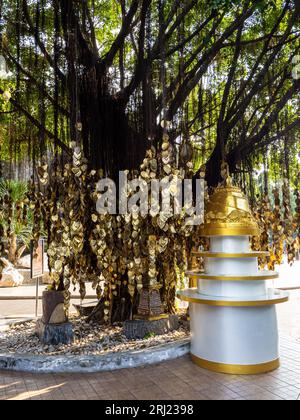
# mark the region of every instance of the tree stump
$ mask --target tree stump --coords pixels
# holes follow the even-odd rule
[[[163,335],[175,330],[179,329],[179,320],[177,315],[166,315],[166,317],[160,319],[154,320],[140,320],[126,321],[124,324],[124,335],[129,339],[143,339],[151,334],[156,335]]]
[[[66,345],[70,344],[74,341],[74,337],[73,328],[72,324],[67,322],[60,324],[45,324],[42,319],[38,319],[36,327],[36,333],[42,343],[46,345],[57,345],[62,344]]]
[[[43,294],[43,298],[42,302],[43,306],[43,318],[37,321],[36,329],[36,333],[42,343],[49,345],[69,344],[74,341],[74,336],[72,324],[68,322],[68,320],[64,306],[64,292],[58,291],[45,291]]]
[[[43,310],[43,317],[42,319],[45,324],[61,324],[67,322],[67,317],[65,312],[64,303],[64,293],[59,291],[44,291],[42,300]]]

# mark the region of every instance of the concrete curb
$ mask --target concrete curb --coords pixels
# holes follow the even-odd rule
[[[92,373],[137,367],[154,364],[182,357],[190,352],[190,339],[184,339],[177,342],[158,346],[143,350],[139,350],[117,353],[110,353],[106,355],[94,356],[37,356],[12,354],[10,355],[0,354],[0,370],[15,371],[35,373]]]

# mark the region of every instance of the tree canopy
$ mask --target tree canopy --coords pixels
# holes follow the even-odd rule
[[[46,153],[69,156],[71,140],[82,146],[91,168],[103,169],[106,174],[114,176],[119,169],[137,168],[150,144],[161,143],[163,127],[169,129],[171,141],[178,153],[178,161],[188,161],[193,155],[196,171],[202,164],[207,163],[207,181],[214,186],[219,180],[219,168],[222,160],[227,160],[233,173],[246,182],[253,173],[253,169],[268,168],[269,177],[279,179],[286,172],[291,181],[296,183],[299,170],[299,99],[300,79],[297,72],[299,53],[299,3],[291,0],[247,0],[239,1],[217,0],[37,0],[1,0],[0,7],[1,52],[12,75],[6,80],[1,79],[0,90],[2,97],[0,106],[2,157],[31,155],[34,162]]]
[[[98,196],[95,187],[100,174],[116,178],[121,169],[135,170],[147,182],[161,175],[176,180],[184,176],[206,178],[209,188],[220,183],[224,169],[234,175],[238,184],[250,191],[253,205],[259,189],[264,197],[254,208],[263,233],[261,239],[254,238],[254,248],[270,250],[270,259],[262,262],[271,268],[281,261],[286,247],[289,263],[293,262],[299,249],[300,200],[299,195],[299,100],[300,82],[299,1],[281,0],[0,0],[0,163],[4,173],[7,163],[29,161],[36,172],[24,208],[29,204],[33,214],[34,226],[32,235],[35,241],[41,236],[40,226],[45,226],[48,238],[48,254],[54,289],[69,291],[72,284],[79,283],[81,296],[85,297],[85,283],[91,280],[99,298],[100,318],[106,321],[130,318],[136,308],[136,298],[143,289],[152,288],[161,297],[167,311],[174,311],[175,291],[192,249],[206,244],[195,230],[188,230],[180,218],[150,214],[143,218],[137,213],[121,216],[95,214],[95,200]],[[8,220],[12,212],[12,200],[4,196],[2,207]],[[0,243],[2,238],[11,229],[0,226]]]

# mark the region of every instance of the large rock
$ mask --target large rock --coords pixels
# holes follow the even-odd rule
[[[25,269],[27,269],[25,268],[30,269],[31,265],[31,255],[30,254],[26,255],[20,258],[18,263],[20,267]]]
[[[0,279],[0,288],[17,287],[23,284],[24,278],[14,267],[7,259],[1,257],[1,261],[4,267],[2,273],[2,275]]]

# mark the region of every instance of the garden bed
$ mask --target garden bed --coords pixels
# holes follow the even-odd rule
[[[70,319],[74,327],[74,333],[75,339],[73,343],[69,345],[61,345],[55,346],[43,345],[39,340],[35,333],[36,321],[29,321],[13,326],[7,331],[1,334],[0,343],[0,354],[22,355],[51,356],[94,355],[94,356],[112,353],[124,352],[132,350],[141,350],[171,343],[189,338],[190,334],[188,326],[185,322],[181,321],[179,329],[164,335],[156,336],[150,334],[143,339],[135,340],[129,340],[123,334],[123,330],[122,325],[105,326],[101,325],[89,324],[79,317],[74,317]]]

